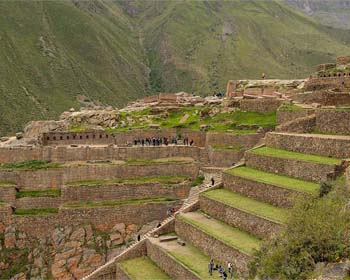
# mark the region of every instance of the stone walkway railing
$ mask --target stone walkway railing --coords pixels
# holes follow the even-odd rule
[[[190,192],[189,196],[179,210],[173,215],[162,221],[161,226],[153,228],[141,237],[140,241],[135,241],[126,249],[120,254],[116,256],[89,274],[82,278],[82,280],[89,280],[96,279],[100,275],[104,275],[103,271],[107,270],[111,268],[113,269],[117,260],[128,253],[132,250],[138,245],[143,242],[150,237],[155,233],[166,226],[170,223],[174,221],[177,214],[186,212],[191,210],[194,205],[199,202],[199,195],[200,193],[211,189],[215,189],[221,187],[222,183],[221,176],[216,174],[210,174],[206,173],[205,176],[205,180],[203,184],[197,187],[192,188]],[[211,177],[213,177],[216,183],[213,185],[210,184]]]

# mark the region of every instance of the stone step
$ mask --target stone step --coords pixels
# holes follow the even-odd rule
[[[223,182],[224,188],[233,192],[267,203],[280,207],[291,207],[293,204],[293,198],[297,195],[304,194],[313,195],[318,195],[319,191],[319,184],[289,177],[266,172],[245,166],[241,166],[226,170],[223,174]]]
[[[311,134],[289,133],[284,133],[270,132],[266,134],[266,145],[270,147],[292,151],[302,153],[304,153],[325,156],[325,157],[348,158],[350,157],[350,136],[338,135]]]
[[[206,213],[232,226],[243,230],[261,238],[268,238],[280,232],[287,218],[287,209],[279,208],[269,204],[265,203],[237,194],[225,189],[216,189],[203,193],[200,197],[200,209]]]
[[[161,243],[158,238],[149,238],[147,241],[147,256],[154,262],[173,279],[181,280],[186,279],[192,280],[205,279],[209,278],[208,270],[207,269],[210,258],[192,245],[188,243],[184,246],[178,244],[176,240],[164,243]]]
[[[246,152],[245,157],[245,161],[247,166],[267,172],[301,179],[309,181],[318,182],[330,180],[335,178],[341,170],[341,166],[342,161],[338,159],[320,156],[300,153],[279,149],[264,146]]]
[[[181,214],[176,217],[175,224],[175,230],[178,235],[186,241],[191,243],[196,247],[207,255],[217,260],[223,264],[233,260],[236,271],[243,273],[247,272],[247,265],[253,259],[252,255],[260,246],[260,239],[236,228],[230,226],[220,221],[198,212],[188,212],[190,213]]]
[[[123,280],[152,280],[156,279],[163,280],[171,280],[171,278],[162,270],[149,258],[145,256],[126,260],[117,263],[116,270],[116,279]]]

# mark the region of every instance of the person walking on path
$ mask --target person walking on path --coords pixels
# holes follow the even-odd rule
[[[230,278],[233,279],[233,266],[232,262],[228,262],[228,273],[230,274]]]
[[[212,276],[213,272],[214,264],[213,259],[211,259],[208,265],[208,268],[210,276]]]
[[[214,186],[215,182],[214,178],[212,176],[211,178],[211,185]]]

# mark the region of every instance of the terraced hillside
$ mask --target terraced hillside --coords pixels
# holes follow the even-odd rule
[[[298,13],[281,1],[181,1],[73,1],[1,1],[0,6],[0,57],[1,61],[0,112],[0,134],[18,131],[28,120],[54,118],[62,111],[91,102],[121,106],[128,101],[152,92],[163,91],[185,91],[205,94],[224,90],[227,80],[237,78],[258,78],[264,71],[270,78],[304,77],[310,73],[315,64],[331,61],[335,56],[349,53],[349,34],[322,25]]]

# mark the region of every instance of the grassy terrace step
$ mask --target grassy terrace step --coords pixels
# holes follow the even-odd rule
[[[210,277],[207,267],[211,257],[205,255],[205,254],[191,244],[187,242],[185,246],[179,245],[176,240],[161,243],[157,240],[151,241],[154,242],[164,250],[178,262],[188,269],[196,274],[202,279],[211,279],[216,277]]]
[[[340,159],[333,158],[314,155],[295,152],[279,149],[268,147],[262,147],[249,151],[249,152],[257,155],[261,155],[265,156],[283,158],[288,159],[305,161],[322,164],[333,165],[337,165],[341,163]]]
[[[287,218],[287,213],[288,213],[286,209],[276,207],[266,203],[260,202],[250,198],[237,194],[225,189],[217,189],[213,190],[203,193],[202,195],[209,198],[220,202],[232,207],[236,208],[240,210],[263,218],[267,218],[268,220],[275,221],[281,223],[285,223]]]
[[[218,220],[211,218],[206,217],[203,213],[197,212],[189,212],[191,213],[182,214],[178,216],[178,218],[191,225],[201,230],[207,234],[240,251],[245,253],[249,255],[253,254],[260,246],[260,239],[236,228],[230,226]]]
[[[59,168],[63,166],[59,163],[52,163],[48,161],[42,160],[29,160],[31,161],[27,161],[15,163],[8,163],[0,164],[0,168],[3,169],[12,169],[31,170],[45,169],[54,168]]]
[[[171,278],[155,264],[152,260],[147,257],[138,257],[140,258],[136,258],[128,260],[123,261],[118,264],[121,269],[133,280],[155,280],[153,279],[162,280],[170,280]]]
[[[86,180],[74,181],[66,183],[66,185],[77,186],[83,185],[86,186],[96,186],[100,185],[117,184],[135,184],[152,183],[173,184],[177,184],[182,182],[188,179],[188,177],[184,176],[151,176],[153,177],[149,177],[127,178],[118,178],[110,179],[102,180],[104,179],[96,180]]]
[[[259,182],[276,186],[293,190],[314,194],[318,193],[319,189],[319,185],[316,183],[306,181],[289,177],[266,172],[244,166],[238,167],[224,171],[229,174],[247,179]]]
[[[16,186],[16,183],[9,181],[0,181],[0,187],[5,186]]]
[[[88,201],[74,202],[63,204],[62,207],[67,208],[84,208],[105,207],[112,207],[126,205],[140,205],[148,203],[168,203],[176,201],[176,199],[160,197],[161,198],[155,198],[133,199],[114,200],[100,201]]]
[[[240,151],[244,150],[244,147],[242,146],[232,146],[218,145],[214,145],[211,147],[215,150],[227,150],[236,151]]]
[[[57,208],[27,208],[25,209],[21,208],[17,208],[14,213],[16,215],[22,216],[33,215],[48,215],[57,214],[59,209]]]
[[[21,191],[16,193],[16,197],[17,199],[25,197],[58,197],[61,195],[61,191],[58,189],[50,189],[48,190],[29,190]]]

